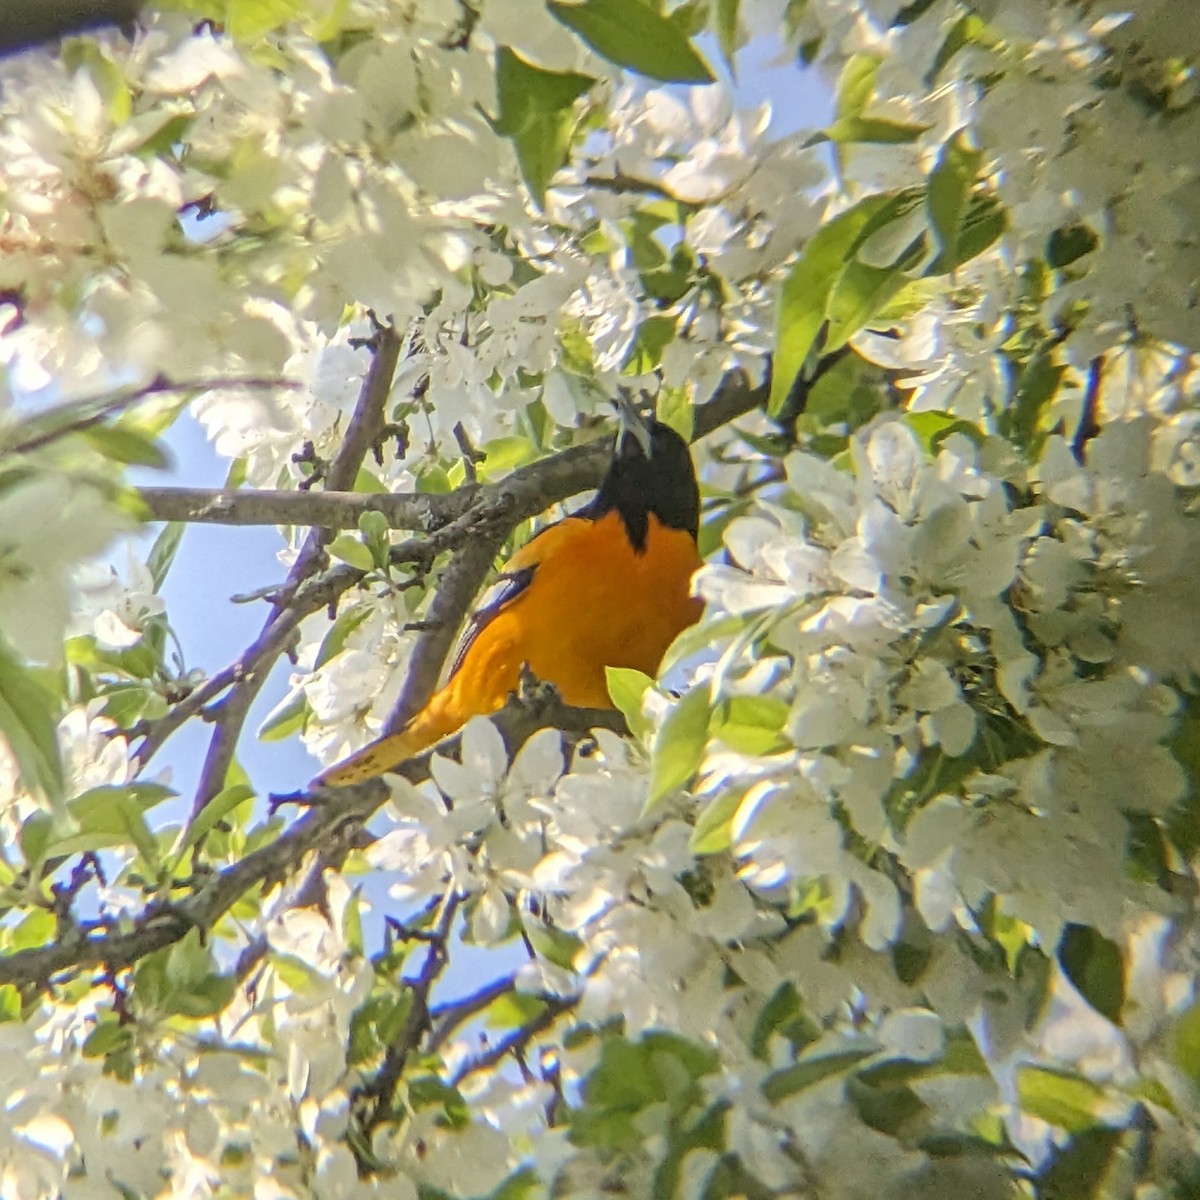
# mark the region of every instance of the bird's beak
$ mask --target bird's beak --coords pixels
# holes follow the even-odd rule
[[[619,447],[626,434],[632,436],[637,442],[646,458],[650,460],[652,449],[651,432],[646,422],[637,409],[630,395],[622,390],[613,401],[618,417],[617,445]]]

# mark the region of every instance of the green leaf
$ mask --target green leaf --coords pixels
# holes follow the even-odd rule
[[[38,909],[26,914],[10,932],[7,941],[8,948],[12,950],[28,949],[34,947],[44,947],[53,941],[56,935],[57,920],[54,914],[46,910]]]
[[[624,716],[631,733],[639,739],[644,738],[651,726],[650,719],[643,714],[642,703],[646,690],[653,686],[653,680],[647,675],[633,668],[605,667],[608,694],[614,705]]]
[[[159,861],[158,844],[145,819],[144,812],[178,793],[162,784],[136,782],[124,785],[104,785],[93,788],[72,799],[66,806],[75,828],[51,839],[46,853],[59,856],[123,845],[133,845],[148,865],[156,869]]]
[[[800,258],[792,267],[782,287],[777,318],[774,360],[769,409],[773,416],[782,410],[796,378],[805,366],[826,318],[826,302],[856,248],[872,225],[897,199],[891,195],[876,195],[864,199],[826,224],[809,239]]]
[[[1123,1131],[1117,1129],[1097,1128],[1078,1133],[1065,1147],[1056,1149],[1052,1157],[1036,1178],[1037,1195],[1045,1200],[1112,1200],[1116,1197],[1134,1195],[1133,1189],[1120,1185],[1128,1179],[1131,1161],[1145,1153],[1130,1147],[1122,1154],[1122,1144],[1130,1134],[1136,1139],[1141,1136],[1136,1129]],[[1195,1195],[1191,1188],[1175,1195]]]
[[[152,577],[156,594],[160,590],[177,553],[186,526],[185,522],[170,522],[165,524],[155,540],[147,559],[147,567]]]
[[[1047,264],[1054,269],[1060,269],[1069,265],[1094,250],[1100,241],[1094,231],[1088,225],[1080,223],[1059,228],[1053,231],[1047,241],[1045,256]]]
[[[962,48],[971,43],[990,44],[993,40],[987,33],[987,27],[985,21],[975,13],[968,13],[953,25],[947,34],[938,50],[933,63],[923,82],[932,88],[942,71]]]
[[[714,15],[714,29],[722,55],[732,75],[736,78],[734,57],[738,47],[740,0],[717,0]]]
[[[356,537],[348,533],[341,533],[331,542],[328,548],[330,554],[358,570],[365,572],[371,571],[375,567],[374,557],[366,545]]]
[[[0,988],[0,1023],[21,1019],[22,1008],[20,992],[14,984],[2,984]]]
[[[975,194],[969,201],[961,225],[958,243],[952,255],[941,253],[927,268],[925,274],[931,276],[948,273],[955,266],[960,266],[977,256],[992,245],[1004,233],[1008,223],[1007,210],[996,197],[984,194]]]
[[[540,998],[527,993],[509,992],[502,995],[485,1009],[488,1027],[494,1029],[517,1029],[541,1015],[546,1009],[546,1002]]]
[[[1125,998],[1125,968],[1120,946],[1089,926],[1072,923],[1065,926],[1057,950],[1058,960],[1068,978],[1092,1008],[1115,1024],[1119,1024]]]
[[[805,409],[799,418],[801,427],[816,434],[835,424],[847,426],[849,431],[858,429],[875,415],[885,403],[885,393],[877,368],[855,355],[847,355],[839,360],[829,369],[822,371],[815,384],[809,389]]]
[[[802,1060],[794,1065],[775,1071],[766,1078],[762,1085],[763,1094],[770,1103],[775,1104],[832,1076],[844,1072],[877,1052],[874,1048],[859,1048],[830,1053]]]
[[[1104,1093],[1097,1085],[1079,1075],[1033,1066],[1025,1065],[1018,1068],[1017,1077],[1018,1102],[1021,1110],[1068,1132],[1075,1133],[1108,1123],[1099,1115],[1106,1105]]]
[[[186,828],[175,856],[173,867],[177,867],[187,852],[202,841],[207,834],[239,806],[256,795],[254,788],[247,783],[235,783],[225,788],[209,801],[195,818]]]
[[[904,1126],[913,1122],[927,1111],[927,1107],[912,1088],[905,1085],[893,1086],[875,1086],[860,1075],[851,1077],[846,1084],[846,1096],[865,1125],[889,1136],[896,1137],[901,1135]]]
[[[575,102],[597,81],[579,73],[548,71],[528,63],[507,47],[500,47],[497,52],[496,73],[499,114],[495,122],[496,131],[511,140],[525,181],[539,208],[544,206],[545,192],[554,174],[566,163],[579,119]]]
[[[387,519],[383,513],[376,510],[368,510],[360,515],[357,527],[369,544],[387,541],[390,531]]]
[[[691,442],[694,432],[694,410],[687,388],[663,386],[658,394],[655,417],[662,423],[675,430],[685,441]]]
[[[985,439],[983,432],[975,425],[951,414],[938,410],[928,410],[921,412],[911,412],[903,414],[901,419],[916,433],[927,453],[934,455],[938,452],[941,442],[953,433],[962,433],[973,441],[976,446],[981,446]]]
[[[229,36],[239,42],[254,42],[295,19],[305,16],[309,9],[308,0],[229,0],[225,28]]]
[[[961,130],[942,146],[937,162],[929,178],[926,203],[929,222],[938,241],[939,249],[949,271],[953,271],[959,264],[958,258],[963,221],[967,210],[967,201],[975,184],[982,157],[981,152],[968,146]]]
[[[321,667],[341,653],[351,633],[371,615],[372,609],[367,605],[359,605],[347,609],[339,614],[322,642],[315,661],[315,669]]]
[[[98,425],[85,428],[81,432],[86,441],[96,450],[107,458],[117,463],[167,469],[171,464],[170,458],[163,448],[153,439],[126,425]]]
[[[461,1129],[470,1123],[470,1107],[458,1089],[434,1076],[424,1076],[411,1080],[408,1085],[408,1102],[415,1111],[434,1106],[441,1108],[445,1124],[454,1129]]]
[[[876,79],[881,62],[880,57],[861,53],[852,55],[843,66],[836,85],[834,113],[837,120],[861,115],[874,94]]]
[[[789,745],[781,731],[790,711],[788,704],[777,697],[763,696],[739,696],[723,702],[718,708],[713,725],[713,733],[730,748],[748,754],[771,754]]]
[[[105,1057],[111,1052],[130,1048],[134,1042],[132,1025],[122,1024],[115,1016],[98,1022],[83,1043],[82,1053],[85,1058]]]
[[[1038,348],[1021,373],[1013,402],[1001,423],[1001,430],[1023,449],[1030,449],[1035,444],[1041,417],[1054,398],[1065,372],[1065,367],[1054,362],[1054,350],[1043,346]]]
[[[364,543],[371,555],[373,566],[383,568],[387,566],[390,547],[390,529],[386,518],[382,513],[375,510],[370,510],[361,514],[358,521],[358,527]]]
[[[815,144],[823,139],[839,144],[861,143],[866,144],[904,144],[917,140],[929,127],[925,125],[893,121],[885,118],[845,117],[834,122],[808,144]]]
[[[642,321],[621,368],[624,373],[636,375],[647,374],[655,370],[661,362],[662,350],[675,338],[676,322],[674,317],[652,315]]]
[[[670,793],[689,783],[699,764],[707,741],[710,712],[709,692],[705,686],[697,686],[677,701],[659,729],[653,746],[647,810],[651,809]]]
[[[1178,1016],[1172,1029],[1170,1039],[1170,1048],[1171,1058],[1175,1065],[1188,1076],[1195,1085],[1200,1086],[1200,1002],[1194,1002]]]
[[[740,633],[752,622],[740,615],[725,615],[705,620],[684,630],[671,644],[660,667],[660,673],[665,673],[693,654],[706,649]]]
[[[693,830],[689,843],[690,852],[698,857],[721,853],[728,850],[732,843],[731,826],[733,817],[743,798],[735,792],[726,792],[710,802],[701,813]]]
[[[7,741],[15,759],[22,784],[32,791],[40,791],[54,801],[62,797],[63,777],[56,732],[56,702],[51,692],[40,684],[27,668],[23,666],[4,643],[0,641],[0,735]]]
[[[679,27],[654,8],[624,0],[586,0],[579,4],[548,0],[548,7],[553,16],[579,36],[596,52],[616,65],[664,82],[711,83],[715,77]]]
[[[22,853],[26,863],[31,868],[40,865],[46,855],[54,823],[49,814],[41,811],[34,811],[22,823],[19,836]]]
[[[306,694],[301,689],[284,698],[268,715],[258,729],[257,735],[260,741],[274,742],[283,740],[305,728],[310,712]]]
[[[527,936],[538,954],[549,962],[566,970],[572,970],[575,959],[583,944],[580,938],[576,935],[551,925],[530,922],[526,927]]]
[[[778,1034],[784,1037],[798,1050],[818,1039],[821,1034],[820,1026],[807,1015],[803,1001],[792,982],[784,981],[759,1011],[750,1040],[751,1053],[763,1062],[768,1062],[770,1055],[770,1042],[773,1035]]]
[[[869,54],[855,54],[848,59],[839,77],[835,95],[834,120],[815,141],[830,140],[839,143],[901,143],[914,141],[928,127],[899,122],[883,118],[863,117],[864,112],[874,95],[876,79],[881,59]]]
[[[903,269],[906,255],[895,266],[884,268],[871,267],[856,260],[849,263],[835,284],[828,300],[826,310],[828,325],[823,351],[829,353],[839,349],[855,334],[870,323],[876,315],[908,281]]]
[[[506,475],[513,470],[534,460],[537,456],[537,447],[528,436],[512,435],[491,440],[483,447],[486,457],[479,465],[479,476],[485,482],[490,482]]]
[[[160,803],[177,795],[175,790],[166,785],[152,782],[134,782],[123,785],[101,785],[87,790],[72,799],[67,806],[67,811],[84,832],[105,831],[118,833],[125,831],[125,819],[119,813],[120,806],[131,801],[140,812],[147,811]]]

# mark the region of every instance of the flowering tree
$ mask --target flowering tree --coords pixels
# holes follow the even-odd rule
[[[144,5],[54,6],[0,17],[0,70],[0,735],[0,1192],[6,1197],[705,1197],[1190,1197],[1200,1188],[1200,1005],[1194,991],[1200,752],[1200,442],[1198,20],[1188,5],[1104,0],[165,0]],[[670,684],[612,671],[613,715],[568,711],[541,687],[385,780],[267,802],[237,764],[247,713],[274,663],[293,657],[292,690],[260,735],[303,738],[317,769],[415,711],[431,692],[464,614],[497,559],[551,507],[597,484],[609,450],[599,429],[619,388],[653,395],[659,416],[690,437],[704,486],[702,621],[670,653]],[[280,525],[285,568],[253,645],[210,678],[183,669],[160,590],[187,522]],[[762,113],[734,112],[725,83],[755,41],[830,79],[835,113],[826,127],[773,138]],[[157,440],[189,404],[230,466],[223,492],[130,487],[126,468],[162,461]],[[166,521],[143,568],[122,584],[80,589],[84,561],[144,520]],[[173,734],[199,721],[211,739],[195,794],[176,798],[159,776]],[[441,986],[466,945],[495,947],[496,970],[464,990]],[[363,891],[392,896],[384,922]]]

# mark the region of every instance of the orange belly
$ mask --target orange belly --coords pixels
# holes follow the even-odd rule
[[[513,557],[507,569],[535,568],[529,585],[497,611],[479,631],[450,680],[402,731],[368,746],[318,778],[321,783],[344,784],[371,777],[422,750],[461,727],[470,717],[498,711],[517,687],[522,666],[527,664],[535,677],[554,684],[567,705],[610,708],[605,667],[629,667],[654,676],[671,641],[699,618],[703,603],[689,595],[691,575],[701,563],[690,533],[663,526],[651,514],[644,551],[636,552],[616,511],[593,521],[570,517],[537,537]]]

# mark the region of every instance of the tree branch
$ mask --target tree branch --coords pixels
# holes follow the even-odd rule
[[[448,890],[436,916],[424,963],[416,979],[408,981],[411,1003],[404,1025],[395,1039],[387,1048],[382,1066],[370,1082],[363,1085],[354,1098],[371,1101],[370,1108],[361,1116],[362,1126],[367,1138],[391,1113],[397,1087],[411,1054],[416,1051],[430,1026],[429,999],[432,988],[449,962],[448,942],[455,916],[464,898],[462,894]]]
[[[581,1000],[581,996],[565,998],[545,998],[541,1001],[545,1006],[542,1011],[505,1038],[500,1040],[478,1055],[463,1062],[451,1077],[451,1085],[457,1087],[472,1074],[490,1069],[510,1055],[520,1055],[537,1036],[549,1029],[560,1016],[573,1010]]]
[[[607,437],[571,448],[517,470],[494,485],[467,484],[448,494],[397,493],[386,495],[369,495],[327,488],[322,493],[276,489],[240,490],[163,487],[142,488],[139,494],[155,520],[200,522],[234,525],[309,525],[331,530],[355,529],[364,512],[382,512],[392,529],[431,532],[472,513],[492,519],[498,508],[520,512],[511,527],[554,504],[597,485],[606,467],[610,448]],[[727,374],[709,401],[694,410],[694,439],[699,439],[765,402],[766,387],[752,388],[740,369]]]
[[[580,448],[576,469],[571,450],[518,472],[496,488],[495,498],[501,509],[499,521],[487,521],[488,492],[481,497],[475,531],[443,574],[429,610],[429,626],[415,641],[402,691],[384,727],[384,734],[397,733],[425,704],[434,691],[443,666],[474,599],[478,593],[505,538],[516,524],[587,487],[597,486],[612,454],[607,439]],[[760,402],[766,391],[751,389],[742,371],[727,374],[712,401],[695,409],[694,428],[697,439]],[[560,494],[551,481],[571,489]],[[537,487],[526,490],[527,481],[537,480]],[[512,509],[506,512],[508,497],[513,499]],[[533,502],[528,510],[522,500]]]
[[[501,997],[515,991],[516,984],[515,976],[511,975],[496,980],[462,998],[430,1008],[430,1019],[434,1026],[426,1047],[427,1053],[434,1053],[444,1044],[455,1030]]]
[[[47,988],[56,975],[99,966],[116,971],[183,938],[193,927],[209,931],[249,890],[290,876],[314,849],[328,854],[337,846],[356,838],[363,823],[392,796],[390,787],[379,778],[337,789],[320,789],[280,799],[309,805],[309,811],[278,838],[216,874],[185,899],[175,903],[154,902],[133,919],[128,930],[112,930],[104,920],[82,923],[75,938],[0,956],[0,984]],[[513,700],[491,719],[501,733],[511,761],[524,742],[541,728],[556,728],[581,734],[593,728],[624,729],[623,718],[613,710],[579,709],[564,705],[553,687],[541,683],[520,700]],[[461,755],[461,735],[457,734],[399,766],[394,773],[415,784],[429,779],[433,754],[453,757]]]
[[[172,505],[214,505],[213,512],[223,510],[225,501],[253,506],[266,494],[272,523],[302,524],[345,503],[349,511],[383,511],[395,525],[427,531],[430,536],[407,539],[392,546],[388,560],[394,565],[416,564],[422,570],[429,569],[437,555],[466,545],[480,548],[462,568],[448,567],[443,583],[450,595],[429,614],[440,623],[414,648],[414,682],[404,688],[404,709],[411,711],[417,697],[433,685],[464,616],[487,571],[479,569],[485,544],[491,547],[488,564],[511,531],[523,521],[598,484],[609,461],[610,447],[607,437],[563,451],[515,471],[495,485],[468,485],[446,495],[359,496],[351,492],[237,493],[164,488],[146,490],[152,510],[163,519],[176,519],[182,514]],[[341,595],[364,579],[365,573],[340,564],[298,586],[295,567],[280,595],[291,598],[237,662],[207,680],[144,731],[136,758],[143,766],[182,724],[245,679],[264,679],[303,618],[337,602]],[[754,389],[741,369],[728,372],[710,400],[694,409],[694,437],[698,439],[764,403],[768,389],[766,383]],[[380,385],[372,382],[369,371],[362,394],[378,398]]]
[[[11,3],[0,8],[0,55],[5,55],[69,35],[110,25],[129,26],[137,19],[141,6],[140,0],[37,0],[31,3]]]
[[[397,733],[426,703],[436,687],[443,665],[453,645],[466,614],[482,586],[505,539],[505,533],[492,531],[467,542],[442,573],[427,614],[425,627],[415,640],[401,691],[384,727],[384,734]]]
[[[216,389],[269,390],[293,390],[300,386],[298,382],[278,377],[250,376],[173,381],[162,375],[146,385],[104,393],[97,396],[66,403],[20,422],[13,431],[26,431],[22,440],[7,444],[0,440],[0,457],[28,453],[41,448],[71,433],[82,431],[126,409],[154,396],[175,393],[198,392]]]
[[[465,487],[445,495],[401,493],[379,495],[342,491],[303,491],[279,489],[212,489],[177,487],[144,487],[138,492],[154,520],[246,526],[269,525],[306,525],[331,530],[357,529],[362,516],[369,512],[381,512],[393,530],[431,531],[443,523],[462,515],[476,499],[478,489]]]
[[[217,725],[210,742],[193,802],[193,820],[223,788],[248,712],[280,654],[292,646],[299,621],[290,603],[305,580],[321,569],[325,561],[325,547],[331,536],[327,530],[311,529],[252,650],[250,662],[212,716]],[[351,486],[382,424],[384,409],[399,358],[401,339],[392,325],[378,326],[371,341],[373,357],[365,375],[356,406],[343,441],[325,479],[333,489],[344,490]]]

